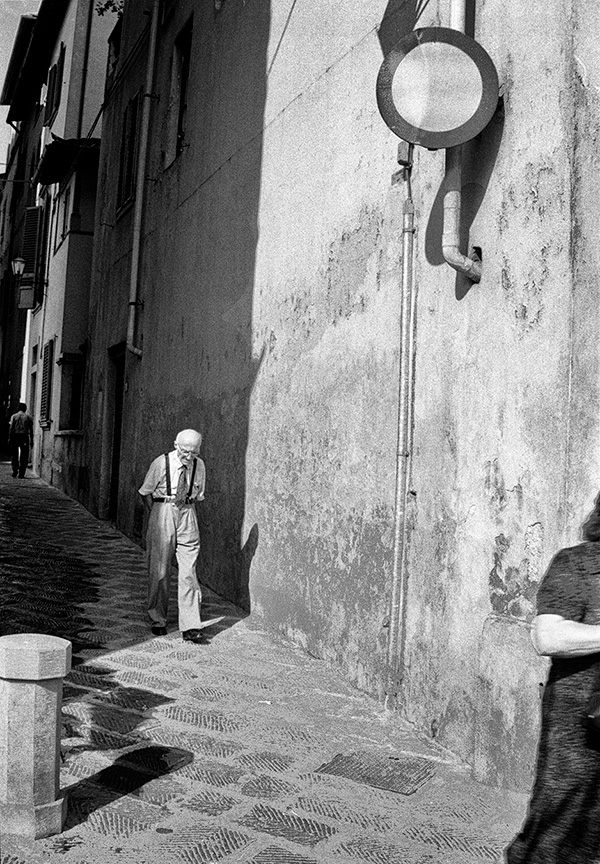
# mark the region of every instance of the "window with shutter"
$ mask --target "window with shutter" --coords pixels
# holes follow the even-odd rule
[[[133,200],[135,189],[135,179],[137,159],[139,120],[139,109],[140,97],[137,93],[129,102],[124,114],[121,142],[119,174],[117,194],[117,208],[121,208]]]
[[[188,91],[191,56],[193,22],[191,18],[175,39],[171,63],[171,78],[169,102],[163,153],[164,166],[168,167],[183,151],[189,143],[188,116]]]
[[[35,283],[38,271],[38,265],[40,241],[40,231],[42,219],[42,206],[26,207],[25,214],[24,229],[22,249],[22,256],[25,261],[24,271],[21,280],[21,285],[30,285]]]
[[[65,45],[61,43],[59,57],[56,63],[52,66],[48,73],[47,86],[46,102],[44,118],[44,126],[50,126],[54,120],[60,104],[64,71],[65,53]]]
[[[48,198],[46,198],[42,207],[42,213],[40,219],[40,224],[38,248],[38,263],[34,285],[35,291],[35,301],[36,305],[43,303],[48,251],[50,220],[50,203]]]
[[[177,121],[176,154],[179,155],[183,150],[186,144],[188,100],[188,91],[192,37],[192,23],[190,20],[176,40],[176,48],[179,83],[179,99]]]
[[[42,425],[49,425],[51,421],[51,406],[54,350],[54,339],[47,342],[44,348],[42,368],[42,379],[40,405],[40,413],[39,418]]]

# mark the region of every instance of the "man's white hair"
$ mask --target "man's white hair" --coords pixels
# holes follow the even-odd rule
[[[184,429],[178,433],[175,440],[177,444],[182,444],[183,440],[189,443],[195,443],[200,444],[202,440],[202,434],[196,430],[192,429]]]

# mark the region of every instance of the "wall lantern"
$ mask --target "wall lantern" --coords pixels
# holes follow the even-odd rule
[[[13,274],[17,279],[21,278],[24,272],[25,266],[25,261],[22,257],[17,257],[12,260],[11,265]]]
[[[16,280],[18,295],[17,307],[20,309],[32,309],[35,305],[35,292],[32,284],[21,285],[21,278],[24,273],[26,262],[22,257],[16,257],[11,262],[11,268]]]
[[[492,60],[481,45],[458,30],[440,27],[415,29],[398,42],[385,57],[379,72],[377,82],[377,99],[379,110],[386,124],[396,135],[404,140],[433,150],[457,146],[471,139],[484,129],[496,111],[499,95],[498,76]]]

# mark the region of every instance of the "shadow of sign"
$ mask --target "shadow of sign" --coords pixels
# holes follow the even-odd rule
[[[117,758],[113,764],[63,790],[67,797],[68,807],[65,825],[65,831],[87,820],[93,813],[125,796],[144,798],[144,789],[151,796],[151,785],[156,785],[160,778],[173,774],[183,767],[192,763],[194,758],[191,752],[172,747],[153,745],[132,751]]]

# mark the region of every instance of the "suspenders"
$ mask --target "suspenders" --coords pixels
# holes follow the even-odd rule
[[[166,491],[167,497],[171,497],[172,494],[170,472],[170,463],[169,454],[168,452],[164,454],[165,456],[165,465]],[[194,457],[191,479],[188,494],[188,500],[191,496],[193,491],[193,487],[196,471],[197,463],[197,459]],[[185,503],[190,503],[189,500]]]

